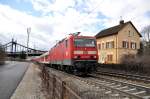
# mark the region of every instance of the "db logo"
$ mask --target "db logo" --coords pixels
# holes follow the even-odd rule
[[[84,51],[83,54],[88,54],[88,52],[86,51]]]

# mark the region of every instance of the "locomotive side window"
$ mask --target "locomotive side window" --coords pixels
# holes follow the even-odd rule
[[[68,40],[65,40],[65,45],[67,49],[68,44]]]
[[[81,38],[76,38],[74,41],[74,45],[77,47],[95,47],[96,45],[95,39],[91,39]]]

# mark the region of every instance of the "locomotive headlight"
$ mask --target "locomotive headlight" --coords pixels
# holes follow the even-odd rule
[[[80,56],[74,56],[74,59],[80,59]]]
[[[79,57],[75,56],[73,57],[76,59]]]
[[[94,58],[97,58],[97,56],[94,56]]]

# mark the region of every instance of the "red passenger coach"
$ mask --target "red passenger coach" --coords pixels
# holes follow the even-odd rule
[[[79,36],[79,33],[75,34],[73,34],[66,38],[60,41],[52,48],[51,49],[48,53],[42,56],[41,59],[43,58],[42,62],[49,63],[51,67],[53,67],[57,69],[60,69],[67,72],[71,72],[75,74],[85,74],[90,73],[95,70],[96,70],[96,66],[98,58],[97,50],[96,45],[96,41],[95,37],[87,36]],[[46,57],[44,58],[42,57]],[[44,60],[45,59],[45,62]]]

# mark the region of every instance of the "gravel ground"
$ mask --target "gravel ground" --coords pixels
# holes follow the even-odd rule
[[[42,91],[42,87],[41,85],[42,81],[39,75],[41,71],[40,70],[37,65],[31,64],[30,65],[26,73],[25,74],[25,75],[21,82],[12,96],[11,99],[46,99],[44,93]]]

